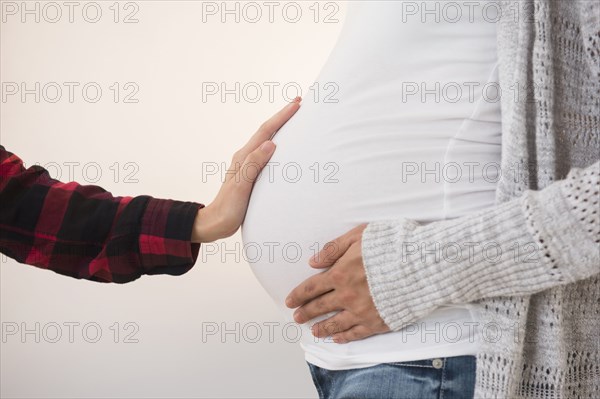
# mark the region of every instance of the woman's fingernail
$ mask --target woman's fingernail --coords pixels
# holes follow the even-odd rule
[[[301,101],[301,97],[298,96],[291,102],[286,105],[286,108],[290,108],[296,104],[300,103]]]
[[[260,147],[262,151],[268,154],[269,153],[270,153],[274,150],[275,146],[275,144],[271,141],[270,140],[265,142]]]

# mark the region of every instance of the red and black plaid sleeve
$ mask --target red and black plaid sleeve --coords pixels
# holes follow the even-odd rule
[[[51,178],[46,170],[38,166],[25,169],[20,158],[0,147],[0,251],[20,262],[51,270],[69,276],[103,282],[125,283],[136,279],[145,274],[161,274],[180,275],[188,271],[195,263],[200,245],[191,243],[192,230],[197,211],[204,205],[196,203],[157,199],[148,196],[130,197],[114,197],[108,192],[98,186],[63,183]]]

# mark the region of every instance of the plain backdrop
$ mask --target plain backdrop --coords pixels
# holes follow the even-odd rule
[[[30,164],[46,165],[55,178],[100,185],[117,195],[142,195],[209,203],[220,187],[220,177],[207,176],[206,170],[227,161],[265,119],[281,107],[300,85],[305,96],[335,43],[344,18],[345,3],[304,1],[271,3],[176,1],[92,2],[1,2],[0,77],[2,84],[0,143]],[[231,254],[222,261],[218,255],[199,261],[189,273],[181,277],[159,276],[142,278],[126,285],[102,284],[68,278],[1,257],[0,277],[2,334],[0,384],[2,397],[79,397],[317,397],[303,355],[291,332],[283,330],[283,319],[244,261]],[[209,96],[206,90],[223,84],[234,94]],[[241,241],[239,233],[222,244],[232,248]],[[256,88],[262,86],[262,96],[258,99]],[[225,3],[232,14],[222,13]],[[236,81],[241,86],[235,99]]]

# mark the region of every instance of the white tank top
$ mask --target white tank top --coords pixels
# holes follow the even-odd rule
[[[320,89],[307,93],[300,110],[276,135],[277,150],[254,188],[242,232],[247,258],[257,278],[291,323],[293,311],[283,305],[287,294],[302,281],[319,271],[308,266],[308,259],[326,243],[359,224],[379,220],[406,218],[427,222],[465,215],[493,205],[501,145],[500,105],[497,81],[495,8],[483,9],[486,2],[426,1],[352,1],[339,39],[317,81]],[[310,363],[329,369],[344,369],[366,367],[381,363],[475,354],[478,347],[477,321],[468,304],[441,307],[402,331],[379,335],[342,345],[333,343],[330,339],[315,339],[309,327],[323,318],[301,325],[301,344]],[[429,248],[421,248],[423,256],[433,256]]]

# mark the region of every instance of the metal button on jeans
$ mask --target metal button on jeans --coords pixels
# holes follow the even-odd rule
[[[442,368],[443,364],[443,360],[439,358],[435,358],[437,359],[433,359],[432,364],[432,365],[435,369],[439,369]]]

